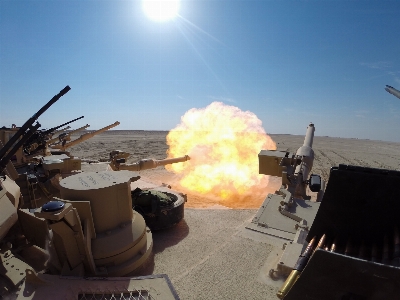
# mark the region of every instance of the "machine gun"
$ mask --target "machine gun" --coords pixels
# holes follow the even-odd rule
[[[320,192],[323,183],[320,176],[312,174],[310,175],[314,159],[314,152],[312,148],[315,128],[312,122],[307,129],[303,145],[297,151],[295,155],[285,151],[278,151],[262,150],[259,154],[259,173],[262,174],[282,177],[282,185],[279,191],[287,196],[285,202],[286,205],[290,205],[294,197],[298,197],[304,199],[309,199],[306,193],[307,185],[312,192]]]
[[[38,121],[34,126],[33,124],[47,109],[57,101],[71,89],[68,85],[56,95],[46,104],[37,112],[22,125],[19,129],[5,144],[0,150],[0,173],[2,173],[10,160],[16,153],[27,141],[31,139],[39,127],[41,126]]]
[[[303,144],[294,155],[286,151],[261,150],[259,154],[259,173],[267,175],[277,176],[282,178],[282,186],[273,194],[269,194],[254,218],[247,228],[283,239],[291,242],[287,244],[278,264],[270,272],[270,276],[275,279],[281,276],[285,277],[290,274],[296,262],[296,259],[301,251],[310,227],[318,211],[324,191],[324,184],[319,175],[311,174],[314,158],[314,152],[312,148],[315,128],[314,124],[310,123],[307,130]],[[310,196],[306,194],[317,193]]]
[[[28,140],[23,146],[23,150],[26,155],[28,155],[32,154],[32,153],[42,149],[45,149],[47,145],[47,140],[49,140],[54,132],[55,132],[60,128],[71,123],[81,119],[85,117],[83,116],[80,117],[65,123],[49,129],[48,130],[38,131],[33,135]]]
[[[60,128],[64,126],[74,122],[83,118],[85,117],[83,116],[77,118],[60,125],[54,127],[44,131],[43,132],[44,135],[52,134],[53,133]]]

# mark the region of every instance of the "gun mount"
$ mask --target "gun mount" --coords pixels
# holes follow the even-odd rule
[[[82,135],[77,139],[69,142],[70,143],[61,143],[61,145],[55,145],[50,148],[54,149],[58,149],[62,151],[64,151],[68,148],[85,141],[95,136],[96,135],[108,130],[119,125],[121,123],[117,121],[116,122],[112,124],[98,130]]]
[[[319,175],[310,174],[312,169],[314,158],[314,152],[312,148],[315,128],[314,124],[310,123],[307,129],[303,145],[293,154],[286,151],[280,151],[262,150],[259,154],[259,173],[261,174],[282,177],[282,184],[280,189],[273,194],[269,194],[254,218],[247,228],[290,241],[275,268],[271,269],[270,276],[276,278],[289,275],[303,246],[310,227],[320,206],[320,201],[323,195],[324,185]],[[308,195],[314,193],[312,197]]]
[[[306,191],[308,185],[312,192],[319,192],[323,183],[319,175],[312,175],[309,177],[313,165],[314,157],[314,152],[312,148],[315,128],[314,124],[310,124],[307,129],[303,145],[297,151],[295,155],[285,151],[278,151],[262,150],[259,154],[259,173],[262,174],[282,177],[282,188],[285,189],[295,197],[299,197],[304,199],[308,198]],[[322,193],[320,193],[319,198],[322,198]]]

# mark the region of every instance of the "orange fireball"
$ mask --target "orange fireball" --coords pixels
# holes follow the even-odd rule
[[[169,132],[167,136],[167,144],[169,145],[168,158],[189,155],[191,160],[181,164],[174,164],[166,166],[167,170],[171,171],[181,176],[180,185],[189,191],[215,196],[223,200],[247,198],[256,192],[257,186],[261,184],[265,187],[268,182],[267,176],[258,174],[258,153],[263,149],[276,150],[276,143],[266,134],[261,122],[253,112],[243,111],[236,107],[227,105],[220,102],[214,102],[205,108],[201,109],[194,108],[186,112],[178,126]]]

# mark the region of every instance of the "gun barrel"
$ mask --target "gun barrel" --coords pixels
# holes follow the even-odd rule
[[[387,85],[386,85],[385,89],[386,91],[400,99],[400,91],[399,91],[391,86]]]
[[[85,129],[91,125],[87,124],[86,125],[79,128],[71,131],[67,133],[64,133],[65,135],[69,137],[73,134],[80,131]],[[59,141],[60,135],[56,137],[47,141],[47,145],[50,145]],[[57,132],[60,133],[65,130],[61,130]],[[69,129],[70,127],[68,126],[67,128]]]
[[[42,114],[52,105],[57,101],[71,89],[68,85],[56,95],[45,105],[33,116],[37,119],[41,114]]]
[[[75,133],[85,129],[91,126],[88,124],[86,124],[86,125],[76,129],[69,132],[68,131],[68,135],[71,135]]]
[[[311,171],[313,165],[314,157],[314,152],[312,148],[313,140],[314,136],[315,128],[313,123],[310,123],[307,129],[303,145],[297,151],[295,156],[302,157],[302,163],[296,167],[295,173],[298,174],[298,173],[302,173],[303,177],[303,181],[306,181],[308,178],[308,176]]]
[[[184,161],[190,160],[190,157],[187,155],[184,156],[175,158],[166,159],[162,160],[155,160],[155,164],[158,166],[164,166],[170,164],[181,162],[186,162]]]
[[[60,149],[64,150],[68,148],[84,141],[100,133],[110,129],[120,124],[120,122],[116,121],[116,122],[110,125],[93,132],[87,133],[83,135],[82,134],[79,138],[68,143],[63,146],[61,145],[57,145],[52,148],[56,149]]]
[[[311,122],[307,128],[307,130],[304,141],[303,146],[307,146],[311,148],[312,148],[313,141],[315,129],[313,122],[312,124]]]
[[[170,164],[182,162],[184,162],[191,159],[188,155],[184,156],[175,158],[161,160],[147,159],[143,159],[135,163],[131,164],[124,164],[116,166],[116,165],[111,164],[111,167],[115,170],[122,170],[139,171],[156,168],[156,167],[160,166],[164,166]]]
[[[18,130],[0,150],[0,159],[2,159],[9,149],[11,149],[17,140],[23,135],[27,132],[27,131],[38,118],[41,114],[42,114],[52,105],[57,101],[71,89],[69,86],[67,86],[56,95],[46,104],[37,112],[29,119],[25,122],[23,126]],[[29,135],[32,136],[33,133]],[[39,126],[41,125],[38,122]],[[36,129],[38,128],[37,126]],[[27,140],[26,138],[25,141]]]
[[[191,159],[188,155],[184,155],[186,156],[174,158],[161,160],[145,159],[142,160],[130,166],[134,166],[136,172],[137,171],[155,168],[159,166],[164,166],[170,164],[181,162],[184,162]]]
[[[81,119],[85,117],[83,116],[80,117],[75,119],[74,119],[65,123],[49,129],[43,132],[45,134],[51,133],[52,132],[64,126]]]

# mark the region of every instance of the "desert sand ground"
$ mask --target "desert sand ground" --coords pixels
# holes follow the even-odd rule
[[[153,233],[153,253],[149,262],[133,275],[167,274],[181,299],[277,299],[276,294],[283,281],[273,281],[268,276],[268,270],[275,267],[282,252],[283,240],[244,228],[253,218],[266,195],[280,187],[280,178],[270,178],[269,184],[265,188],[265,196],[241,204],[239,209],[229,209],[221,201],[202,195],[188,193],[188,201],[185,206],[185,218],[175,227]],[[315,153],[313,172],[321,175],[324,179],[328,181],[330,167],[345,164],[400,170],[400,144],[396,143],[376,141],[325,137],[315,136],[313,146]],[[100,134],[85,142],[70,148],[71,154],[86,160],[107,160],[110,151],[117,149],[131,153],[129,163],[145,158],[165,159],[167,150],[166,139],[167,132],[149,131],[120,131],[116,130]],[[139,172],[143,179],[159,184],[163,182],[171,184],[174,189],[179,189],[176,176],[166,171],[163,166],[156,169]],[[271,135],[279,150],[294,152],[303,144],[304,136],[282,135]],[[82,167],[84,171],[106,170],[107,164],[84,163]],[[232,208],[236,206],[230,202]]]
[[[330,168],[342,164],[396,170],[400,170],[400,143],[367,140],[336,138],[315,136],[313,146],[315,157],[312,172],[320,175],[326,182],[329,178]],[[68,149],[72,154],[86,161],[106,161],[112,150],[121,150],[130,153],[127,163],[133,163],[143,158],[166,159],[168,146],[166,142],[167,131],[131,131],[113,130],[99,134],[86,141]],[[197,195],[184,190],[188,195],[188,202],[186,207],[211,207],[215,205],[222,205],[235,208],[258,208],[267,194],[275,191],[280,185],[280,178],[271,177],[268,186],[264,187],[264,192],[262,196],[258,196],[245,202],[237,203],[227,203],[202,195]],[[141,171],[140,174],[144,180],[149,180],[158,184],[165,183],[169,184],[176,189],[182,189],[179,184],[179,178],[162,167],[156,169]],[[277,143],[277,150],[288,151],[294,154],[303,143],[305,136],[289,135],[277,135],[271,134],[272,139]],[[83,171],[97,170],[103,170],[107,169],[107,163],[97,164],[85,162],[82,167]],[[73,135],[73,139],[79,137]]]
[[[358,166],[366,166],[376,168],[385,168],[393,170],[400,170],[400,143],[369,140],[337,138],[327,137],[315,136],[313,144],[313,148],[315,153],[313,172],[317,174],[321,174],[325,180],[329,179],[329,171],[331,167],[340,164],[346,164]],[[90,159],[94,160],[107,159],[110,151],[117,149],[131,153],[127,162],[132,163],[144,158],[164,159],[168,148],[166,141],[167,131],[130,131],[114,130],[102,133],[84,142],[69,148],[72,154],[83,159]],[[286,150],[290,152],[294,152],[303,144],[304,136],[300,135],[281,135],[271,134],[272,139],[277,143],[277,150]],[[79,136],[72,136],[75,138]]]

